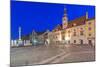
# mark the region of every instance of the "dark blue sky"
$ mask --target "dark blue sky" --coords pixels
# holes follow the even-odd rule
[[[65,4],[57,4],[51,3],[53,4],[49,3],[45,3],[33,2],[27,2],[15,1],[11,1],[11,39],[15,39],[18,38],[18,27],[21,26],[22,30],[22,35],[24,35],[28,34],[32,32],[32,30],[34,30],[38,32],[40,32],[44,31],[48,29],[50,30],[54,29],[54,28],[57,24],[61,24],[62,22],[62,18],[64,11],[64,6]],[[67,14],[68,14],[68,19],[69,21],[79,17],[85,15],[85,14],[87,10],[89,14],[89,18],[93,18],[95,15],[95,7],[93,6],[88,6],[76,5],[72,5],[66,4]]]

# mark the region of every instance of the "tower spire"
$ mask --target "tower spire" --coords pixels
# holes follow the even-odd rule
[[[67,10],[65,4],[64,7],[64,16],[67,16]]]
[[[64,4],[64,15],[62,19],[62,25],[63,29],[67,28],[68,22],[68,20],[66,7]]]

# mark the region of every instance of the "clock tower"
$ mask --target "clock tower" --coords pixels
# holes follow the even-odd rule
[[[64,14],[62,18],[62,25],[63,29],[67,28],[68,24],[68,17],[67,16],[66,7],[64,5]]]

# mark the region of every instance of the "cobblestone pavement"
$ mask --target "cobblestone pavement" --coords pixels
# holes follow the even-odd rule
[[[94,61],[95,59],[95,51],[94,47],[89,46],[85,45],[68,45],[62,46],[61,44],[58,48],[58,46],[48,46],[40,45],[42,46],[37,46],[23,47],[15,48],[11,48],[11,56],[10,54],[11,58],[10,57],[11,61],[11,65],[12,67],[17,66],[29,65],[44,64],[59,63],[64,63],[75,62],[90,61]]]

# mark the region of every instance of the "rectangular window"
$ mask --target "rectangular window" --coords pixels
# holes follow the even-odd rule
[[[84,35],[83,31],[80,31],[80,35]]]
[[[68,44],[70,44],[70,40],[69,39]]]
[[[91,34],[88,35],[91,36]]]
[[[74,40],[74,43],[76,43],[76,40]]]
[[[76,32],[74,32],[73,36],[76,36]]]
[[[70,34],[68,34],[68,37],[70,37]]]
[[[80,44],[83,44],[83,40],[80,39]]]
[[[65,40],[65,36],[62,36],[62,40]]]

